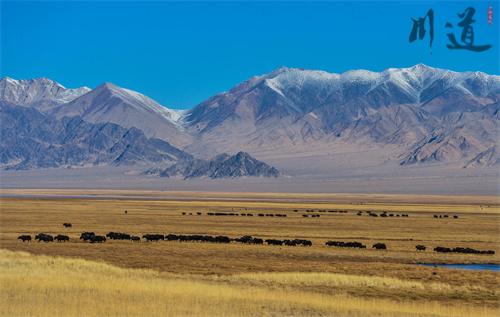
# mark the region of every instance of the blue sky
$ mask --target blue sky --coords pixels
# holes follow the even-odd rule
[[[360,68],[379,71],[389,67],[405,67],[420,63],[459,71],[476,70],[498,75],[500,71],[499,32],[500,9],[497,1],[434,2],[430,1],[282,2],[97,2],[43,2],[1,1],[1,54],[0,74],[18,79],[48,77],[68,87],[87,86],[94,87],[103,82],[109,82],[141,92],[171,108],[189,108],[217,93],[228,89],[252,76],[269,72],[281,66],[315,69],[337,72]],[[472,5],[476,9],[474,29],[476,44],[493,44],[491,49],[481,53],[447,49],[445,22],[458,23],[457,13]],[[423,16],[431,7],[435,13],[435,36],[431,55],[428,38],[409,44],[408,37],[412,26],[411,17]],[[487,8],[493,6],[494,18],[492,26],[487,24]],[[455,25],[455,34],[459,35],[460,29]]]

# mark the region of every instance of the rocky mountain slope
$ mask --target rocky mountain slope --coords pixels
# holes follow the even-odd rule
[[[247,153],[243,152],[239,152],[232,156],[226,153],[218,155],[210,160],[195,159],[193,160],[183,160],[165,169],[150,169],[144,172],[147,175],[158,175],[162,177],[181,177],[185,179],[204,177],[215,179],[222,178],[230,178],[247,176],[260,177],[277,177],[281,174],[277,169],[265,163],[254,158]]]
[[[481,152],[472,159],[468,161],[465,167],[484,167],[499,166],[500,164],[500,157],[498,153],[497,146],[493,146],[485,151]]]
[[[136,128],[125,128],[113,123],[88,123],[78,116],[72,117],[65,117],[60,120],[44,114],[33,108],[22,107],[0,102],[0,119],[1,123],[0,132],[0,166],[5,169],[27,169],[101,165],[122,165],[172,163],[182,159],[192,159],[191,155],[173,146],[161,139],[147,138],[143,132]]]
[[[460,73],[447,70],[433,68],[420,64],[410,68],[388,69],[379,73],[360,70],[337,74],[299,69],[281,68],[269,74],[252,78],[227,92],[214,96],[188,112],[185,117],[185,125],[197,139],[187,149],[193,152],[206,152],[206,143],[214,148],[228,150],[243,149],[256,154],[263,149],[276,149],[284,152],[320,144],[334,148],[336,144],[348,144],[357,143],[363,146],[399,145],[401,151],[395,156],[404,164],[464,161],[491,147],[497,138],[498,126],[498,111],[500,96],[500,77],[477,72]]]

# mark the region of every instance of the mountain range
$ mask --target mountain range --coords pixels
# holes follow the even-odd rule
[[[497,148],[499,123],[500,77],[479,72],[455,72],[419,64],[408,68],[393,68],[380,72],[354,70],[339,74],[293,68],[280,68],[270,73],[251,78],[229,90],[212,97],[189,110],[172,110],[137,92],[106,83],[92,90],[86,87],[68,89],[50,79],[15,80],[7,77],[0,80],[0,98],[2,130],[0,162],[4,168],[30,169],[91,164],[136,165],[167,164],[161,170],[163,174],[179,174],[186,178],[192,177],[186,171],[198,166],[209,176],[208,167],[218,153],[244,151],[263,159],[286,161],[307,154],[313,165],[316,153],[342,153],[346,147],[356,147],[361,154],[365,149],[380,148],[389,154],[383,161],[373,157],[373,167],[390,161],[401,167],[449,164],[469,168],[496,166],[500,164]]]
[[[497,140],[500,91],[500,77],[477,72],[460,73],[420,65],[401,69],[388,69],[382,72],[354,71],[338,74],[297,69],[281,68],[269,74],[253,78],[226,92],[210,98],[187,113],[185,119],[186,125],[198,139],[188,149],[195,153],[200,144],[208,143],[215,147],[234,150],[234,145],[246,144],[245,150],[251,153],[266,148],[279,148],[283,151],[318,143],[323,144],[356,143],[362,146],[396,144],[401,150],[397,157],[403,165],[416,163],[464,161],[494,146]]]

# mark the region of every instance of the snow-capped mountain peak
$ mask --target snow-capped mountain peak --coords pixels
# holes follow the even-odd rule
[[[34,107],[41,111],[45,111],[53,108],[61,104],[69,102],[90,91],[90,88],[86,87],[82,87],[74,89],[69,89],[54,81],[46,78],[39,78],[27,80],[17,80],[9,77],[0,78],[0,101],[8,102],[17,105]]]
[[[181,118],[181,114],[178,110],[170,109],[166,107],[161,105],[152,99],[142,94],[132,90],[120,87],[114,84],[109,82],[105,82],[95,90],[101,90],[106,91],[111,94],[111,95],[126,101],[132,106],[139,110],[149,111],[154,113],[175,124],[178,124],[179,119]]]
[[[174,144],[182,145],[189,138],[180,123],[181,114],[174,110],[166,108],[147,96],[132,90],[120,87],[112,83],[106,82],[82,96],[66,104],[61,105],[52,112],[57,118],[79,116],[85,120],[94,123],[112,122],[127,128],[134,127],[143,130],[148,137],[153,137],[165,139]]]

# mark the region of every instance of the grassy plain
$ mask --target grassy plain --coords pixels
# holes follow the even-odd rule
[[[107,309],[111,315],[140,315],[139,311],[150,304],[151,315],[241,316],[254,315],[320,315],[363,316],[367,315],[464,316],[495,315],[499,308],[500,274],[496,272],[455,270],[414,265],[418,263],[500,263],[500,209],[496,197],[426,197],[363,195],[332,195],[252,194],[174,193],[90,192],[25,192],[32,197],[0,197],[0,241],[2,264],[0,285],[11,285],[2,290],[9,298],[32,303],[27,309],[45,301],[45,295],[56,299],[52,307],[40,308],[40,314],[18,311],[18,315],[59,315],[53,312],[70,307],[83,307],[93,300],[86,295],[107,298],[117,291],[124,296],[107,300],[110,306],[100,303],[87,316],[103,315],[101,309]],[[83,243],[77,239],[83,230],[104,234],[110,231],[120,231],[138,235],[146,233],[172,233],[226,235],[236,237],[247,234],[263,238],[305,238],[313,241],[313,247],[286,247],[231,244],[225,245],[202,243],[109,241],[100,245]],[[46,275],[56,274],[57,268],[44,269],[33,262],[50,260],[45,257],[18,256],[7,250],[24,251],[38,255],[62,256],[109,263],[121,269],[102,263],[81,261],[77,265],[96,266],[95,270],[77,269],[71,264],[74,259],[58,259],[55,263],[75,269],[64,268],[62,278],[45,286],[32,282]],[[105,288],[83,291],[77,282],[68,286],[72,278],[83,280],[87,270],[89,283],[112,274],[106,270],[121,272],[121,283],[128,285],[124,276],[130,276],[130,289],[113,280]],[[70,235],[70,243],[23,243],[16,240],[19,234],[35,234],[41,232]],[[328,248],[323,243],[328,240],[359,241],[369,245],[383,241],[389,247],[387,251]],[[496,255],[439,254],[428,250],[438,246],[458,246],[496,250]],[[409,217],[376,218],[356,215],[357,210],[384,210],[395,213],[408,213]],[[348,213],[319,213],[321,218],[303,218],[306,209],[348,210]],[[226,211],[252,213],[253,217],[231,216],[207,216],[208,211]],[[148,294],[145,279],[159,291],[148,300],[139,300]],[[257,213],[286,213],[286,218],[256,217]],[[28,299],[23,289],[44,289]],[[435,219],[432,214],[459,215],[458,219],[449,218]],[[68,294],[83,292],[77,299],[59,294],[62,288]],[[427,245],[427,252],[415,252],[415,244]],[[27,265],[11,264],[16,258],[26,261]],[[72,222],[73,228],[64,229],[62,222]],[[4,301],[2,311],[13,308]],[[185,289],[192,293],[181,294],[180,289]],[[137,303],[122,306],[120,302]],[[134,268],[139,270],[124,270],[120,268]]]
[[[224,276],[204,276],[178,275],[148,270],[134,270],[120,268],[107,264],[85,260],[43,256],[34,256],[27,253],[0,250],[1,312],[5,316],[214,316],[399,316],[493,316],[499,311],[490,307],[474,307],[460,304],[452,306],[436,302],[399,301],[347,295],[336,290],[349,288],[363,290],[367,288],[383,291],[402,292],[430,292],[441,295],[478,293],[487,291],[478,287],[455,287],[442,283],[427,283],[410,282],[392,278],[379,278],[364,276],[354,276],[330,273],[289,273],[239,274]]]

